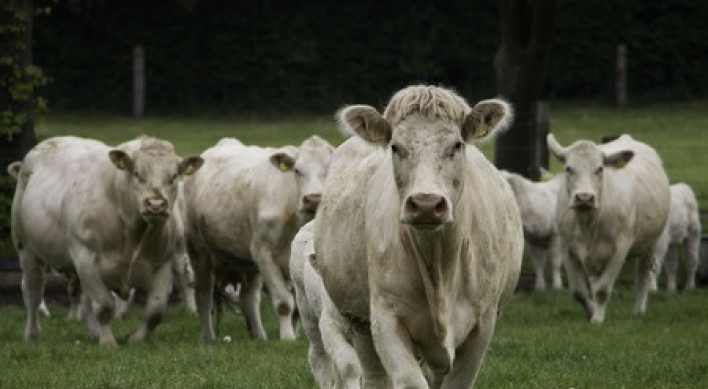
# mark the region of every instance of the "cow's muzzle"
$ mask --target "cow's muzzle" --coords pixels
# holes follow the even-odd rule
[[[589,210],[597,208],[596,196],[594,194],[585,192],[579,192],[574,194],[572,200],[572,208],[580,210]]]
[[[433,194],[422,193],[409,196],[406,200],[404,209],[406,222],[422,226],[436,226],[449,220],[450,212],[448,204],[444,196]]]
[[[301,212],[308,213],[315,213],[317,210],[321,201],[321,194],[310,194],[303,196],[302,201]]]
[[[156,219],[165,219],[168,215],[168,208],[169,204],[167,200],[163,198],[148,198],[144,200],[144,207],[142,215],[148,221]]]

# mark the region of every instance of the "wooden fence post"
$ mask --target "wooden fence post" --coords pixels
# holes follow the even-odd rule
[[[143,117],[145,105],[145,90],[144,57],[144,50],[142,46],[138,45],[133,49],[133,113],[134,117],[139,118]]]
[[[627,102],[627,49],[625,44],[620,44],[617,46],[616,91],[616,103],[618,108],[621,108],[625,106]]]

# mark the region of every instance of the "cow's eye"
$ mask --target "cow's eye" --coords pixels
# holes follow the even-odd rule
[[[601,166],[597,168],[595,172],[596,175],[601,175],[603,172],[605,167]]]
[[[303,173],[300,169],[296,168],[295,167],[294,172],[297,176],[302,176],[303,174]]]
[[[459,141],[455,143],[452,150],[450,154],[450,158],[454,158],[454,157],[459,151],[463,149],[464,143],[461,141]]]
[[[179,174],[175,173],[177,174],[175,174],[170,178],[169,183],[171,185],[175,183],[179,177]]]
[[[143,183],[145,182],[142,176],[136,171],[135,170],[134,175],[135,178],[138,182]]]
[[[565,166],[564,170],[566,173],[566,174],[570,175],[574,174],[574,170],[570,167],[569,166]]]
[[[399,154],[400,148],[399,146],[395,144],[391,144],[391,146],[390,147],[393,154]]]

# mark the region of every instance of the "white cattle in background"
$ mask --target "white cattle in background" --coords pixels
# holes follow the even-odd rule
[[[556,222],[563,246],[567,251],[565,262],[569,285],[575,297],[583,306],[590,322],[601,323],[605,320],[606,307],[611,295],[614,283],[627,257],[636,259],[636,296],[633,312],[637,315],[644,314],[658,250],[658,242],[667,219],[669,207],[669,183],[660,158],[654,149],[628,135],[623,135],[611,142],[599,146],[589,141],[580,140],[567,147],[561,146],[550,133],[547,138],[549,149],[564,166],[565,174],[558,194]]]
[[[309,342],[308,359],[311,370],[320,388],[356,389],[361,387],[361,366],[348,334],[348,326],[344,319],[333,304],[318,273],[316,259],[314,251],[314,222],[312,221],[304,225],[293,239],[290,262],[290,272],[295,289],[296,302],[304,330]]]
[[[90,333],[98,337],[100,345],[117,345],[111,327],[115,309],[114,292],[125,298],[132,287],[145,291],[147,295],[144,322],[129,338],[130,343],[146,340],[161,320],[167,305],[168,294],[172,286],[172,262],[179,238],[173,213],[178,191],[178,181],[182,176],[194,173],[203,164],[200,157],[179,158],[170,142],[153,138],[141,137],[113,148],[94,140],[72,137],[54,137],[39,143],[24,158],[12,206],[12,239],[19,256],[24,280],[23,296],[27,310],[26,340],[36,340],[41,336],[36,311],[42,299],[46,265],[66,274],[76,274],[80,282]]]
[[[488,139],[510,125],[512,118],[511,105],[499,99],[481,101],[471,108],[464,99],[449,89],[432,86],[410,86],[394,94],[383,114],[368,105],[347,106],[337,115],[343,132],[352,136],[335,151],[315,223],[315,251],[322,280],[337,309],[347,322],[363,371],[363,388],[470,388],[475,380],[503,307],[512,295],[518,281],[523,251],[522,221],[511,188],[498,171],[470,141]],[[424,368],[433,382],[428,383]]]
[[[502,174],[510,184],[515,196],[521,215],[523,223],[524,236],[535,275],[535,290],[539,291],[546,290],[545,269],[547,261],[551,263],[552,288],[558,290],[563,288],[562,273],[562,265],[563,255],[560,251],[557,232],[555,228],[555,215],[558,190],[563,179],[562,175],[552,175],[546,171],[544,175],[545,180],[536,182],[512,172],[502,171]]]
[[[196,300],[203,338],[210,341],[215,339],[211,315],[213,300],[214,275],[236,274],[246,278],[240,288],[239,299],[253,339],[267,339],[260,317],[260,302],[262,287],[264,282],[279,320],[281,339],[295,339],[292,318],[295,306],[289,272],[290,247],[292,239],[300,227],[312,218],[320,202],[321,191],[333,147],[319,136],[311,136],[298,147],[288,146],[278,149],[244,145],[235,139],[223,139],[202,154],[205,162],[200,174],[185,180],[186,220],[189,251],[196,278]]]
[[[662,235],[662,244],[657,258],[663,262],[663,266],[666,276],[666,289],[673,292],[677,290],[678,256],[678,251],[682,250],[685,274],[685,290],[691,290],[696,288],[696,275],[699,263],[699,256],[702,230],[698,202],[694,193],[690,186],[684,183],[678,183],[670,186],[670,205],[667,222]],[[661,263],[657,267],[657,273],[661,272]]]

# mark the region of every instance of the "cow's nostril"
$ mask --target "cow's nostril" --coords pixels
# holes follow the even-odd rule
[[[448,206],[444,197],[439,195],[431,194],[417,194],[409,197],[406,202],[406,206],[405,210],[412,221],[419,223],[440,223],[446,219],[448,212]]]

